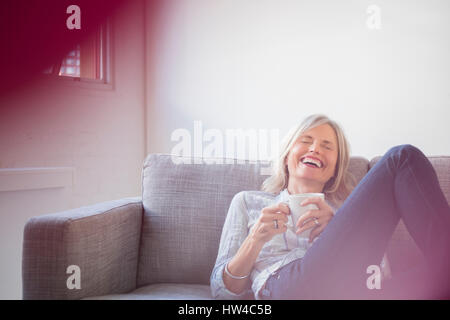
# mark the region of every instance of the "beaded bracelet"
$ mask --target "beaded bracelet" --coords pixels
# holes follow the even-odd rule
[[[243,279],[248,278],[250,274],[249,274],[245,276],[238,276],[232,275],[228,269],[228,262],[225,266],[225,273],[233,279],[239,280]]]

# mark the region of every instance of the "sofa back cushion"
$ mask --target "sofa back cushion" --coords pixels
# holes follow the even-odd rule
[[[209,283],[209,278],[217,256],[222,227],[231,201],[235,194],[244,190],[260,190],[262,183],[268,176],[261,173],[266,173],[269,163],[265,161],[225,164],[216,163],[223,159],[209,160],[212,164],[203,163],[200,158],[188,158],[159,154],[152,154],[147,157],[143,170],[143,223],[139,258],[137,282],[138,287],[152,283]],[[350,170],[358,182],[367,173],[369,164],[368,159],[353,157],[350,163]]]

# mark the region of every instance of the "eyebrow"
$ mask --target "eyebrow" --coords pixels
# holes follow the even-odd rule
[[[334,145],[334,143],[328,140],[323,140],[322,142],[325,144],[329,144]],[[313,139],[313,137],[308,135],[301,135],[302,139],[303,138]]]

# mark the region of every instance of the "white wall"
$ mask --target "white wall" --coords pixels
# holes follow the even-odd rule
[[[20,299],[22,295],[21,274],[21,263],[23,228],[30,217],[109,200],[141,195],[141,168],[145,156],[144,99],[144,35],[143,2],[133,1],[115,18],[113,40],[113,72],[114,86],[112,90],[100,90],[64,83],[40,81],[22,91],[0,98],[0,103],[5,111],[0,118],[0,168],[41,167],[73,167],[73,181],[69,178],[65,186],[58,188],[50,188],[0,192],[0,299]],[[44,175],[39,178],[44,182],[48,180]]]
[[[166,1],[164,24],[159,34],[156,59],[152,57],[156,73],[148,75],[151,79],[148,90],[153,92],[151,104],[153,113],[149,118],[149,128],[159,135],[150,136],[149,151],[170,152],[177,142],[170,140],[171,133],[178,128],[185,128],[193,132],[194,120],[201,120],[204,129],[215,128],[222,130],[238,128],[247,129],[254,128],[279,129],[280,137],[305,116],[312,113],[325,113],[342,124],[352,145],[352,153],[370,158],[383,153],[391,146],[408,142],[419,147],[427,154],[450,154],[450,127],[448,123],[450,116],[450,2],[445,0],[381,0],[369,1],[231,0],[225,1],[193,0],[177,1]],[[372,3],[381,9],[381,30],[371,30],[365,24],[370,15],[365,11]]]

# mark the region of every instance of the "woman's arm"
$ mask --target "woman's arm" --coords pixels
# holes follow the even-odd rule
[[[230,274],[237,277],[242,276],[249,276],[253,268],[255,262],[264,244],[271,239],[274,235],[282,233],[286,231],[287,216],[289,213],[289,209],[287,205],[282,203],[269,207],[263,208],[257,221],[249,233],[247,228],[248,222],[248,214],[243,193],[238,193],[232,201],[223,230],[220,244],[219,253],[213,273],[211,277],[211,283],[214,296],[219,296],[218,291],[220,282],[222,282],[228,294],[237,297],[244,293],[249,284],[249,277],[242,279],[234,279],[225,272],[226,265]],[[278,228],[275,228],[274,220],[277,220]]]
[[[218,253],[214,268],[213,268],[210,279],[211,291],[213,298],[220,299],[242,299],[246,297],[248,290],[238,294],[227,289],[225,284],[223,275],[225,266],[236,254],[248,235],[248,224],[249,220],[247,207],[246,205],[244,192],[240,192],[233,197],[226,217],[222,231]]]
[[[228,263],[228,271],[233,275],[238,277],[243,276],[250,275],[253,268],[255,262],[264,244],[264,243],[259,242],[251,236],[251,233],[244,241],[236,254]],[[249,283],[250,277],[247,277],[243,279],[234,279],[227,274],[224,268],[223,275],[223,281],[227,289],[232,292],[236,294],[243,292],[245,288],[247,288]]]

